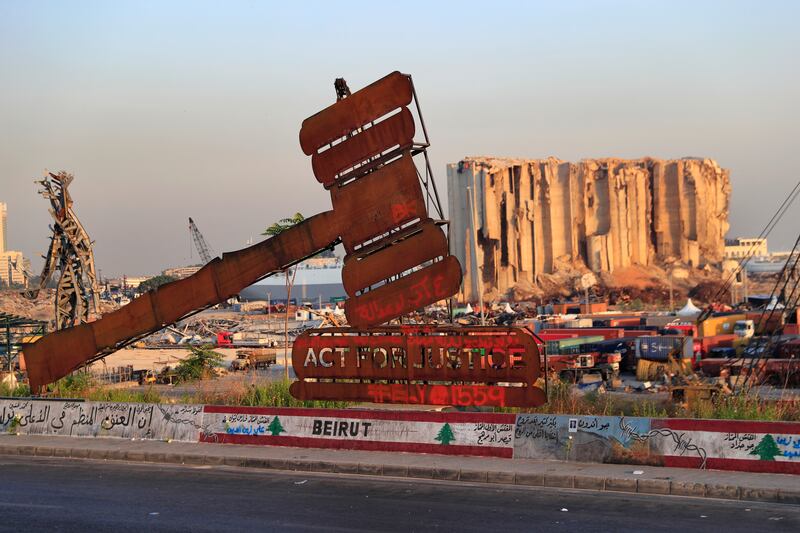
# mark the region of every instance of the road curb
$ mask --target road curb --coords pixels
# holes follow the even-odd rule
[[[387,464],[358,463],[312,460],[255,458],[244,456],[220,456],[190,453],[185,454],[141,451],[107,450],[24,445],[18,446],[0,445],[0,455],[87,459],[146,463],[219,466],[220,465],[282,471],[332,473],[404,478],[430,479],[491,484],[512,484],[531,487],[564,488],[592,491],[699,497],[706,498],[775,503],[800,505],[800,491],[703,483],[621,477],[503,472],[466,469],[418,467]]]

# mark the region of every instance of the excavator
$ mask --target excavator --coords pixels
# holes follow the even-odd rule
[[[545,392],[535,384],[540,374],[540,356],[530,333],[521,328],[491,328],[426,325],[377,326],[457,294],[462,280],[461,265],[449,252],[440,202],[427,154],[430,144],[411,76],[396,71],[353,93],[342,78],[335,80],[337,102],[304,120],[299,135],[301,150],[310,157],[314,177],[330,194],[332,209],[313,216],[258,244],[212,259],[194,275],[161,286],[138,297],[129,304],[92,322],[57,331],[23,348],[31,391],[44,392],[46,385],[141,338],[238,294],[243,289],[340,243],[344,248],[343,286],[347,295],[345,313],[349,326],[311,332],[292,354],[294,367],[305,364],[306,383],[295,382],[291,392],[302,399],[364,399],[367,384],[391,386],[400,391],[399,400],[415,397],[436,403],[453,402],[452,390],[443,391],[441,383],[460,383],[458,395],[466,405],[477,398],[496,405],[538,405],[545,402]],[[367,371],[366,345],[374,345],[373,368]],[[415,142],[416,123],[412,108],[416,113],[425,140]],[[353,339],[364,339],[365,346],[353,346],[353,352],[336,345],[353,344]],[[418,351],[425,368],[411,363],[413,350]],[[319,376],[309,367],[309,361],[323,362]],[[338,355],[335,374],[327,363]],[[384,375],[389,359],[390,353],[393,373]],[[356,373],[346,380],[341,377],[350,369]],[[424,161],[419,171],[414,159]],[[384,366],[378,356],[384,353]]]

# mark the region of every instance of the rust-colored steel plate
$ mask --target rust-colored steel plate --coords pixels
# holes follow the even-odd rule
[[[277,236],[247,248],[225,254],[215,268],[215,278],[220,296],[226,298],[238,294],[243,287],[247,287],[271,272],[280,271],[283,267],[294,263],[328,246],[337,239],[343,225],[353,223],[331,211],[327,211],[313,216]]]
[[[407,108],[403,108],[400,112],[320,153],[314,154],[312,158],[312,166],[314,174],[318,181],[327,187],[331,185],[339,173],[366,161],[370,158],[397,146],[404,147],[411,145],[415,131],[415,126],[413,117]]]
[[[187,313],[186,308],[206,307],[226,298],[225,296],[218,294],[214,277],[215,266],[220,263],[220,259],[214,259],[192,276],[163,285],[156,292],[152,293],[154,297],[153,304],[156,311],[156,320],[162,327],[174,323],[183,317]],[[127,306],[120,310],[124,310]]]
[[[546,403],[546,393],[536,386],[521,386],[517,387],[489,385],[452,385],[363,383],[296,382],[290,384],[290,393],[296,398],[302,400],[319,400],[430,405],[477,406],[518,407],[536,407]]]
[[[462,279],[461,268],[455,256],[448,256],[442,260],[391,283],[370,291],[363,295],[348,299],[345,303],[345,311],[349,324],[355,327],[368,327],[377,325],[453,295],[458,291]]]
[[[23,344],[23,350],[31,391],[37,395],[45,385],[63,377],[82,364],[87,358],[85,354],[94,354],[98,351],[95,342],[91,324],[86,323],[71,328],[58,331],[49,334],[32,344]]]
[[[410,77],[396,71],[363,88],[303,121],[299,136],[301,148],[306,155],[312,155],[320,148],[339,138],[343,137],[354,130],[379,118],[400,107],[410,105],[413,95]]]
[[[428,218],[422,190],[410,152],[406,151],[402,157],[357,180],[342,187],[335,186],[330,190],[334,211],[342,221],[341,238],[346,251],[351,254],[355,247],[370,239],[381,235],[404,224],[414,220]]]
[[[485,327],[465,328],[442,326],[389,326],[362,330],[351,328],[325,328],[306,331],[295,339],[292,351],[292,362],[295,373],[299,379],[351,379],[381,381],[426,381],[480,383],[484,384],[509,383],[534,384],[540,374],[539,350],[532,335],[525,328],[502,327]]]
[[[135,337],[152,331],[156,331],[162,327],[154,313],[153,300],[153,293],[148,292],[132,300],[128,305],[106,315],[100,320],[90,323],[94,331],[96,347],[100,349],[116,346],[120,339]]]
[[[38,390],[48,383],[54,382],[98,355],[104,348],[113,347],[144,334],[155,332],[176,319],[235,294],[271,272],[277,272],[296,261],[309,256],[331,245],[338,237],[340,219],[330,211],[312,217],[280,234],[248,248],[231,254],[225,254],[222,259],[215,260],[192,276],[160,287],[135,299],[128,305],[94,322],[55,332],[24,348],[31,389]]]
[[[351,257],[345,262],[342,272],[343,285],[348,295],[355,296],[356,292],[431,260],[448,255],[448,247],[447,240],[442,230],[429,220],[421,225],[418,232],[397,241],[388,241],[386,247],[363,257]]]

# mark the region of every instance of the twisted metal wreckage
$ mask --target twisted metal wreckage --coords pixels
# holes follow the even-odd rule
[[[53,232],[44,265],[40,276],[39,287],[23,292],[24,296],[29,299],[36,299],[41,289],[45,288],[56,270],[61,273],[57,284],[55,306],[55,321],[57,330],[68,328],[88,321],[90,312],[97,312],[98,305],[97,279],[91,240],[72,209],[73,202],[68,187],[74,179],[72,175],[62,171],[57,174],[49,173],[44,179],[35,181],[43,187],[39,192],[42,196],[50,201],[51,206],[50,213],[55,223],[51,227]]]
[[[345,311],[350,327],[317,330],[293,346],[293,361],[300,380],[292,385],[292,393],[300,399],[342,399],[377,402],[523,406],[544,404],[545,392],[535,384],[540,374],[539,350],[526,329],[440,326],[377,326],[456,294],[462,281],[461,265],[449,252],[442,211],[426,150],[430,144],[411,76],[396,71],[352,94],[343,79],[336,79],[337,102],[303,121],[299,136],[302,152],[310,156],[314,176],[331,195],[332,210],[315,215],[264,242],[213,259],[194,275],[159,287],[96,321],[56,332],[23,349],[32,390],[39,391],[47,384],[138,339],[238,294],[244,288],[341,242],[346,253],[342,275],[346,294]],[[415,142],[416,125],[414,110],[425,139]],[[422,163],[419,171],[414,158]]]

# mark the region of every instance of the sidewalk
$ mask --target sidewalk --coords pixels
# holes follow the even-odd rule
[[[343,450],[132,440],[108,438],[83,438],[0,435],[0,455],[30,455],[195,465],[223,465],[239,467],[432,479],[625,492],[800,504],[800,476],[624,465],[561,462]]]

